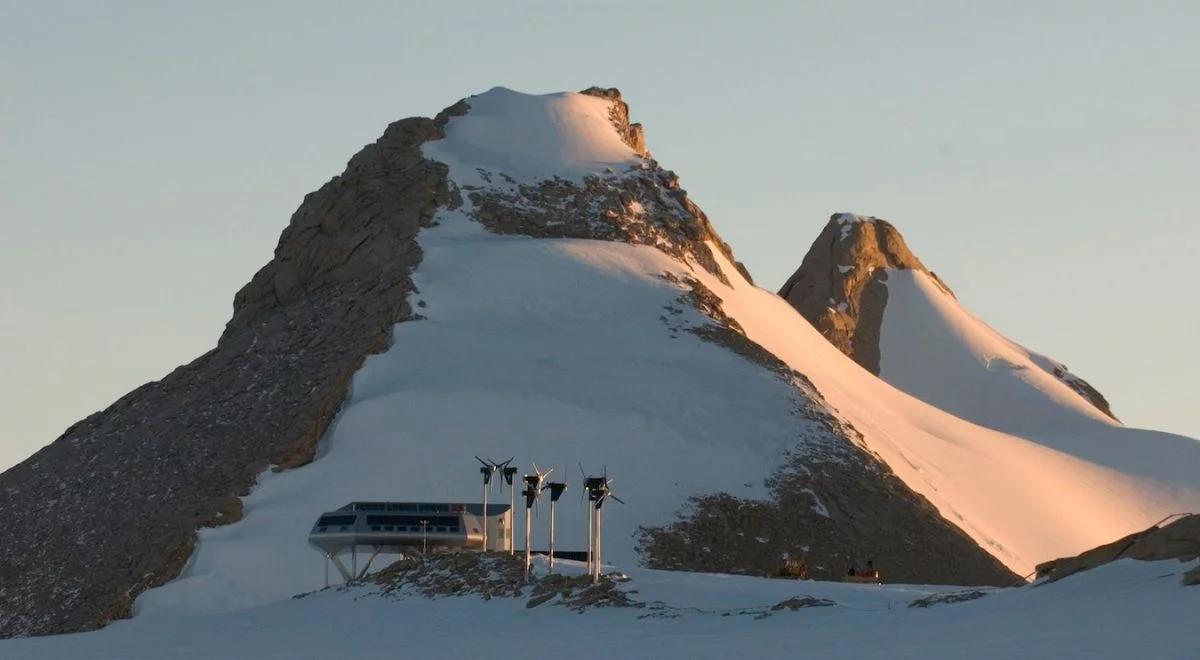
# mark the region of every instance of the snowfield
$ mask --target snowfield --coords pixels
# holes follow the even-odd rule
[[[1200,642],[1194,635],[1195,615],[1200,609],[1200,587],[1182,587],[1179,576],[1195,563],[1121,561],[1047,585],[993,590],[972,601],[909,608],[910,603],[949,589],[899,585],[857,585],[631,569],[626,587],[646,607],[593,609],[580,613],[549,604],[528,610],[525,599],[462,597],[389,599],[378,595],[374,585],[329,590],[233,613],[150,621],[140,618],[115,623],[96,633],[10,640],[0,643],[0,658],[75,658],[314,659],[367,657],[487,657],[536,649],[538,656],[572,658],[773,658],[778,657],[935,659],[1148,658],[1182,660],[1200,657]],[[771,613],[771,606],[800,595],[833,601],[834,605]],[[578,571],[580,567],[560,564],[559,571]]]
[[[1196,439],[1161,432],[1129,429],[1101,412],[1052,373],[1056,368],[1067,371],[1060,363],[1009,340],[962,307],[956,299],[945,292],[924,272],[909,270],[889,270],[887,283],[889,295],[881,336],[881,378],[901,390],[960,417],[987,427],[1018,435],[1063,452],[1124,473],[1196,489],[1200,481]],[[1194,512],[1196,504],[1182,500],[1180,512]]]
[[[1200,442],[1121,427],[1097,412],[1035,363],[1039,360],[936,295],[922,279],[893,274],[883,328],[883,381],[845,357],[780,297],[749,284],[714,246],[713,253],[731,284],[652,247],[579,239],[539,239],[491,234],[467,217],[471,206],[437,213],[436,226],[418,235],[424,256],[414,276],[413,309],[425,318],[395,325],[391,349],[366,360],[314,463],[281,473],[265,473],[245,502],[243,521],[200,532],[197,550],[179,578],[137,598],[134,618],[91,634],[0,642],[1,657],[352,657],[378,654],[453,657],[538,647],[539,653],[577,657],[783,656],[924,658],[1099,657],[1197,657],[1188,632],[1200,607],[1200,589],[1178,586],[1182,564],[1123,562],[1043,587],[1002,590],[976,601],[914,610],[906,605],[943,588],[794,582],[637,569],[633,535],[638,526],[667,523],[689,495],[725,491],[741,497],[764,497],[763,481],[797,444],[808,422],[795,414],[800,393],[769,370],[685,330],[710,321],[678,298],[685,292],[662,274],[694,277],[715,293],[749,336],[812,381],[834,411],[863,434],[862,442],[945,516],[1020,575],[1039,562],[1104,544],[1175,512],[1200,510]],[[316,516],[354,500],[479,501],[481,486],[475,454],[530,468],[534,460],[571,484],[558,509],[558,547],[582,550],[586,538],[577,464],[614,476],[614,491],[630,504],[605,506],[605,558],[630,573],[639,601],[667,603],[672,616],[643,617],[649,610],[601,610],[580,614],[501,599],[383,600],[358,587],[289,598],[324,586],[323,558],[305,542]],[[444,140],[426,145],[425,156],[445,162],[456,185],[515,189],[516,183],[617,173],[641,162],[609,123],[609,101],[576,94],[533,96],[498,88],[469,99],[471,113],[451,120]],[[752,614],[799,593],[831,599],[837,605],[755,618]],[[976,385],[941,388],[942,377],[1008,391],[1003,408],[980,405]],[[545,517],[538,518],[534,546],[544,545]],[[937,341],[940,350],[917,352],[922,342]],[[493,503],[509,496],[496,487]]]

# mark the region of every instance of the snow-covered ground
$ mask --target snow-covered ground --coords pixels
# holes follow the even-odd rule
[[[477,596],[389,599],[376,594],[377,586],[331,589],[238,612],[154,621],[136,618],[90,634],[0,641],[0,658],[282,658],[420,657],[439,658],[492,657],[514,654],[569,658],[773,658],[777,657],[959,659],[1061,658],[1182,660],[1200,657],[1200,639],[1195,636],[1196,613],[1200,611],[1200,587],[1181,587],[1180,574],[1195,563],[1121,561],[1047,585],[992,591],[976,600],[914,608],[908,604],[947,589],[894,585],[856,585],[630,569],[626,588],[647,607],[594,609],[579,613],[552,604],[526,609],[524,598],[483,600]],[[772,605],[802,595],[833,601],[834,605],[769,613]]]

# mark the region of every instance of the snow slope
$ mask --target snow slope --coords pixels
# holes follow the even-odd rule
[[[1099,425],[1118,442],[1143,444],[1147,455],[1131,470],[973,424],[903,393],[862,369],[835,349],[783,300],[746,282],[714,246],[713,252],[732,285],[651,247],[587,240],[552,240],[490,234],[468,218],[468,205],[438,212],[438,227],[420,232],[423,260],[414,275],[414,307],[427,319],[395,326],[393,347],[365,362],[317,460],[306,467],[265,476],[245,501],[245,518],[237,524],[201,531],[197,551],[179,579],[143,594],[136,603],[136,619],[167,621],[182,615],[207,615],[261,605],[323,585],[322,558],[304,543],[315,515],[356,499],[478,500],[480,486],[472,454],[555,467],[578,484],[577,461],[596,472],[606,465],[628,507],[609,506],[605,518],[606,557],[625,566],[633,564],[632,534],[636,526],[666,523],[687,495],[724,491],[745,497],[762,496],[762,481],[796,443],[807,423],[795,415],[798,392],[771,372],[678,328],[707,322],[697,311],[666,314],[682,291],[661,276],[665,272],[696,277],[717,295],[750,337],[811,379],[827,400],[864,435],[863,441],[907,483],[1012,569],[1027,574],[1036,562],[1078,552],[1147,526],[1168,513],[1200,509],[1200,443]],[[607,101],[576,95],[527,96],[499,88],[469,99],[471,113],[450,120],[445,140],[426,145],[426,156],[446,162],[458,186],[512,186],[554,174],[571,178],[637,165],[607,120]],[[559,512],[560,548],[584,546],[583,510],[571,491]]]
[[[633,563],[631,535],[638,524],[664,523],[689,494],[722,490],[753,498],[763,494],[762,481],[796,440],[803,421],[793,415],[797,392],[768,371],[686,332],[674,337],[661,318],[681,291],[658,274],[686,268],[658,250],[598,241],[535,239],[491,234],[455,211],[439,215],[441,226],[421,233],[423,261],[414,278],[427,320],[397,324],[391,350],[367,359],[317,461],[300,469],[267,474],[245,501],[245,519],[235,525],[201,531],[198,550],[180,578],[139,598],[137,611],[147,614],[222,610],[255,605],[323,585],[322,559],[304,540],[317,514],[354,500],[480,500],[481,483],[473,455],[515,459],[520,468],[552,466],[572,483],[556,516],[560,548],[583,549],[586,545],[585,510],[578,500],[579,462],[595,473],[607,466],[617,493],[631,506],[609,505],[605,511],[605,556],[626,565]],[[688,308],[678,322],[702,323],[707,320]],[[509,497],[495,488],[493,502]],[[546,534],[543,516],[535,533]]]
[[[1067,372],[1062,364],[1011,341],[972,314],[934,282],[928,274],[917,270],[888,270],[888,297],[880,338],[881,350],[880,377],[894,386],[959,417],[992,428],[1022,436],[1058,450],[1128,474],[1140,475],[1196,487],[1200,482],[1195,440],[1168,433],[1129,429],[1103,413],[1053,374],[1056,369]]]
[[[1057,363],[1009,340],[963,308],[957,300],[941,288],[923,271],[888,269],[887,276],[888,301],[884,311],[880,340],[880,377],[900,389],[956,415],[988,427],[1010,432],[1094,430],[1119,425],[1052,374]]]
[[[575,93],[531,95],[496,86],[487,92],[467,98],[470,108],[469,114],[453,119],[444,140],[426,145],[424,152],[427,157],[446,163],[451,168],[453,180],[461,186],[498,187],[506,180],[530,183],[556,177],[579,182],[586,176],[600,173],[606,168],[623,170],[641,163],[641,158],[617,135],[609,118],[611,100]],[[481,176],[480,171],[505,175],[495,178]]]
[[[993,591],[975,600],[915,609],[908,604],[946,589],[907,586],[801,582],[635,569],[629,571],[634,597],[652,605],[642,609],[593,609],[580,614],[550,604],[527,610],[524,599],[463,597],[390,599],[373,595],[371,586],[329,590],[236,613],[149,622],[143,619],[117,622],[95,633],[0,641],[0,658],[247,658],[422,657],[441,658],[488,657],[506,650],[535,648],[546,657],[597,658],[645,658],[774,657],[958,659],[1061,658],[1125,659],[1143,657],[1179,660],[1200,656],[1200,644],[1194,637],[1195,612],[1200,611],[1200,587],[1181,587],[1179,575],[1192,564],[1124,560],[1047,585]],[[770,613],[772,605],[801,594],[833,601],[835,605]]]

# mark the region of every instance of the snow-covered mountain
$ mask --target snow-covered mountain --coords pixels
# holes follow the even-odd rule
[[[578,464],[608,471],[627,506],[606,508],[605,557],[618,564],[749,573],[769,572],[785,554],[805,554],[816,577],[839,576],[852,560],[871,558],[895,581],[1004,585],[1046,559],[1077,553],[1146,526],[1170,512],[1200,508],[1200,443],[1185,438],[1125,429],[1084,403],[1060,408],[1083,419],[1076,425],[1028,427],[1042,399],[1020,399],[997,424],[884,382],[892,371],[890,344],[879,340],[883,380],[855,363],[782,298],[756,287],[674,175],[651,158],[619,92],[603,89],[537,96],[496,88],[457,103],[435,117],[400,120],[350,161],[346,171],[306,198],[284,231],[274,257],[236,296],[233,317],[215,350],[76,425],[58,441],[0,477],[6,526],[0,528],[0,630],[9,635],[88,629],[135,611],[137,619],[166,622],[266,605],[323,585],[322,558],[304,542],[315,515],[354,500],[475,500],[480,487],[473,454],[554,467],[578,489]],[[560,547],[583,546],[583,513],[568,497],[558,517]],[[889,306],[882,311],[883,335],[890,334]]]
[[[896,228],[883,219],[841,212],[833,215],[780,293],[834,344],[865,368],[900,389],[960,417],[1000,430],[1076,428],[1087,419],[1114,425],[1115,419],[1104,396],[1062,364],[1009,340],[962,307],[949,287],[914,255]]]

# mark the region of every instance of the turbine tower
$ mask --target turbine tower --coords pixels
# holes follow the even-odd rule
[[[488,493],[492,478],[500,467],[500,465],[490,459],[485,460],[477,456],[474,456],[481,465],[479,470],[483,477],[483,497],[482,530],[482,552],[486,552],[488,548],[488,533],[487,529],[488,519]]]
[[[555,504],[560,498],[567,487],[566,482],[549,482],[542,489],[550,491],[550,507],[549,538],[549,568],[553,571],[554,561],[555,539]]]
[[[519,471],[517,467],[510,465],[513,457],[501,464],[502,474],[510,492],[510,510],[515,516],[515,498],[514,477]],[[508,530],[507,547],[510,556],[514,555],[515,539],[515,534],[510,523],[510,529]]]
[[[532,518],[531,513],[535,502],[539,498],[544,486],[545,478],[553,471],[553,467],[545,472],[540,471],[534,462],[534,474],[528,474],[523,477],[526,487],[522,494],[525,498],[526,509],[525,532],[525,580],[529,579],[531,566]]]
[[[613,493],[611,487],[612,479],[607,477],[607,469],[605,468],[602,476],[584,476],[584,486],[588,500],[588,521],[589,531],[588,568],[593,578],[593,584],[598,583],[602,564],[601,517],[601,510],[605,501],[610,498],[624,505],[624,502]],[[581,475],[584,469],[580,464]]]

